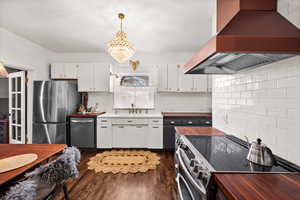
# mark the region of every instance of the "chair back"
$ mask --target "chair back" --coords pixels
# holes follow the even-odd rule
[[[11,187],[9,190],[1,200],[14,200],[18,199],[27,200],[33,200],[42,199],[49,195],[54,189],[58,185],[62,185],[70,178],[74,178],[78,177],[79,173],[76,165],[80,163],[80,152],[77,148],[73,147],[68,148],[64,149],[62,154],[55,160],[37,168],[33,171],[25,175],[26,179],[25,181],[22,181]],[[21,192],[15,192],[19,190]]]

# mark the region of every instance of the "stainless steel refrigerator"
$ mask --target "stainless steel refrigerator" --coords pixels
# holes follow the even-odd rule
[[[67,116],[70,114],[75,113],[78,106],[80,102],[80,95],[77,90],[77,83],[72,81],[34,81],[33,102],[33,143],[38,144],[66,144],[67,122]]]

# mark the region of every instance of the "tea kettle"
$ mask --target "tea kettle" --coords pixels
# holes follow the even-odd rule
[[[248,138],[246,137],[247,142],[249,147],[249,151],[246,159],[253,163],[264,166],[273,166],[275,163],[276,162],[271,150],[265,145],[261,143],[262,140],[258,138],[257,141],[253,142],[250,146]]]

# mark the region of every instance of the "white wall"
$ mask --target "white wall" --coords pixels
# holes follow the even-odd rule
[[[20,69],[28,70],[28,103],[27,105],[28,113],[27,117],[28,135],[29,142],[31,142],[32,124],[32,92],[33,80],[48,80],[49,64],[49,57],[52,52],[28,40],[6,30],[0,27],[0,60],[4,62],[8,66]]]
[[[243,138],[245,135],[254,140],[258,137],[262,138],[263,142],[269,146],[276,154],[297,164],[300,165],[300,155],[299,157],[300,148],[299,144],[300,136],[300,56],[293,58],[234,75],[219,75],[213,77],[213,92],[212,96],[213,112],[213,123],[215,127],[228,133]],[[279,0],[279,8],[280,12],[300,28],[300,1],[290,0]]]
[[[158,93],[156,96],[155,104],[155,109],[150,111],[151,113],[155,113],[163,111],[192,112],[211,112],[211,94],[205,94],[195,93],[191,94],[183,93]],[[133,59],[134,60],[139,60],[140,64],[139,68],[145,68],[141,71],[146,71],[153,66],[162,65],[173,63],[184,64],[195,52],[178,52],[176,53],[163,53],[159,54],[141,53],[137,53]],[[108,53],[61,53],[57,54],[53,54],[50,62],[106,62],[116,64],[116,63],[111,57]],[[108,112],[113,112],[113,95],[106,93],[89,93],[89,102],[90,106],[92,106],[99,102],[99,109]]]

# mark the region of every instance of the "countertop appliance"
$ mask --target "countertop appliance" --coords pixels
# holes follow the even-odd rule
[[[72,81],[34,81],[33,102],[33,143],[40,144],[66,144],[67,116],[72,113],[75,113],[78,106],[80,102],[80,96],[77,90],[77,83]]]
[[[175,158],[177,175],[176,179],[181,200],[193,199],[192,200],[212,199],[214,190],[211,179],[212,173],[224,172],[231,173],[239,172],[252,173],[299,173],[300,171],[299,167],[292,164],[276,156],[277,164],[270,167],[266,167],[253,164],[246,159],[248,152],[247,143],[233,136],[210,136],[188,135],[180,135],[176,134],[176,149]]]
[[[70,120],[70,131],[69,135],[70,139],[70,144],[71,146],[75,146],[79,148],[96,148],[96,128],[97,116],[95,117],[71,117]]]
[[[175,135],[176,131],[175,128],[177,126],[212,126],[212,118],[210,117],[164,117],[163,122],[163,146],[164,150],[169,151],[174,151],[175,149]]]
[[[217,0],[217,34],[204,45],[186,64],[184,69],[185,73],[198,74],[231,74],[247,68],[260,66],[298,55],[300,54],[300,30],[283,16],[277,12],[277,0]]]

